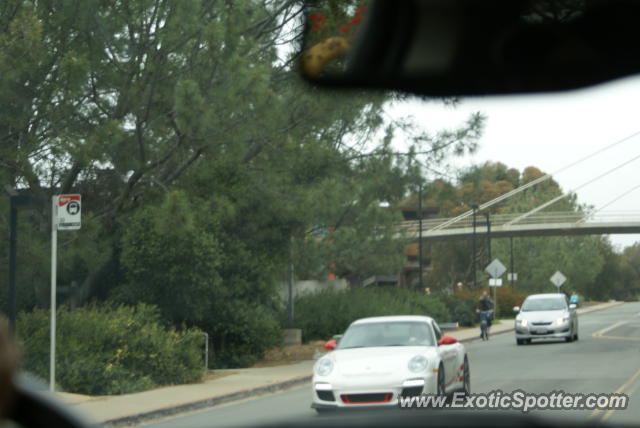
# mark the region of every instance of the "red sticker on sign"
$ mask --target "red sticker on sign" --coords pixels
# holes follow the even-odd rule
[[[60,195],[58,199],[58,203],[60,207],[61,207],[72,201],[78,201],[78,203],[81,199],[81,195],[77,194],[73,194],[75,195]]]

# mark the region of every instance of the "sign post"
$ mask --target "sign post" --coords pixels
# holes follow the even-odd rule
[[[503,275],[507,268],[502,264],[500,260],[496,258],[485,268],[485,272],[486,272],[492,277],[489,281],[489,286],[493,288],[493,298],[496,311],[497,316],[497,287],[502,285],[502,281],[500,277]]]
[[[50,380],[49,391],[55,391],[55,373],[56,339],[56,320],[57,304],[56,300],[57,294],[57,234],[58,230],[78,230],[81,226],[81,195],[77,194],[70,195],[54,195],[52,198],[52,218],[51,241],[51,305],[50,347]]]
[[[560,288],[567,278],[559,271],[557,271],[550,277],[550,281],[557,287],[557,292],[560,293]]]

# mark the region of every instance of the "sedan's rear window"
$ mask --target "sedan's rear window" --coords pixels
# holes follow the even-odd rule
[[[365,347],[396,346],[434,346],[433,336],[427,323],[425,322],[380,322],[376,323],[366,323],[353,325],[347,330],[338,347],[338,349]]]
[[[524,302],[522,309],[522,311],[541,311],[562,310],[567,308],[565,300],[562,298],[541,298],[537,299],[529,299]]]

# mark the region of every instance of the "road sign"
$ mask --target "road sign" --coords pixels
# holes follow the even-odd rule
[[[490,278],[489,281],[489,286],[492,287],[498,287],[502,286],[502,279],[500,278]]]
[[[567,278],[559,271],[557,271],[551,276],[550,281],[558,288],[560,288],[562,284],[566,281]]]
[[[60,195],[54,196],[55,200],[54,224],[57,225],[57,230],[77,230],[81,228],[81,194],[67,194],[65,195]]]
[[[510,281],[517,281],[518,277],[518,274],[516,273],[508,273],[507,276],[507,280]]]
[[[498,278],[503,275],[503,274],[506,270],[506,267],[501,263],[499,259],[495,258],[485,269],[485,273],[486,272],[493,278]]]
[[[52,202],[51,253],[51,272],[50,329],[50,368],[49,372],[50,378],[49,391],[55,391],[56,345],[56,312],[57,304],[56,300],[57,292],[57,232],[60,230],[77,230],[81,228],[81,194],[66,194],[64,195],[53,195]]]

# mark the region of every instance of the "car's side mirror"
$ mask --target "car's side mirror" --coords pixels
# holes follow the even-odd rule
[[[570,304],[569,307],[570,310],[575,310],[577,307],[577,305],[575,304]]]
[[[323,345],[324,349],[329,350],[333,350],[336,348],[337,344],[336,345],[336,340],[332,339],[330,340],[329,340]]]
[[[514,312],[516,313],[520,312],[520,307],[518,306],[514,306],[513,309]]]
[[[451,336],[444,335],[446,336],[442,336],[440,340],[438,341],[438,345],[450,345],[454,344],[458,342],[457,339]]]

